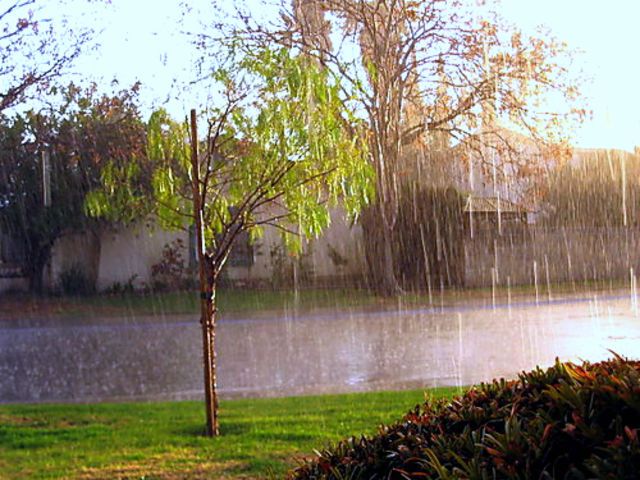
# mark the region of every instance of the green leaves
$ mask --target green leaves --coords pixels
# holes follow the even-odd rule
[[[165,110],[161,109],[154,112],[149,119],[147,131],[147,158],[162,166],[169,166],[186,171],[190,169],[190,163],[189,130],[186,124],[173,121]]]
[[[267,226],[282,230],[285,244],[293,253],[301,250],[303,237],[317,237],[330,223],[330,208],[339,204],[353,217],[371,196],[373,172],[368,164],[364,125],[357,123],[340,98],[338,80],[311,60],[285,49],[262,48],[248,53],[213,76],[225,101],[205,114],[208,119],[207,136],[199,143],[198,193],[201,197],[207,252],[222,263],[238,231],[248,231],[251,238],[258,238]],[[102,173],[103,190],[90,194],[86,207],[95,215],[133,217],[136,210],[140,214],[152,213],[163,227],[183,229],[194,221],[190,134],[189,125],[171,120],[166,111],[158,110],[148,121],[146,157],[131,159],[137,166],[134,172],[109,164]],[[128,206],[119,202],[127,198],[132,199]]]
[[[91,190],[85,197],[84,206],[85,213],[89,216],[97,218],[102,218],[110,222],[119,223],[128,223],[137,220],[145,207],[145,196],[138,188],[140,171],[139,165],[136,161],[120,164],[110,160],[102,169],[100,177],[102,187]]]
[[[274,208],[280,218],[275,222],[304,237],[316,237],[330,224],[329,207],[340,202],[344,204],[348,213],[353,215],[366,203],[371,192],[372,173],[366,161],[367,152],[362,137],[363,129],[354,124],[339,97],[339,88],[335,79],[307,58],[294,56],[286,49],[261,51],[244,57],[239,69],[259,79],[257,111],[250,114],[235,108],[227,128],[233,130],[235,137],[229,142],[236,145],[229,152],[229,157],[234,159],[216,172],[235,179],[219,197],[226,197],[230,205],[242,205],[249,199],[247,213],[253,228],[259,228],[259,224]],[[301,242],[291,232],[284,235],[286,244],[294,251],[300,250]],[[261,199],[257,208],[251,208],[250,191]]]

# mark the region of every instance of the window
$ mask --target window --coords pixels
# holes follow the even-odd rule
[[[250,242],[250,238],[248,232],[244,231],[237,236],[228,258],[228,265],[234,267],[251,267],[254,263],[254,250],[252,245]]]

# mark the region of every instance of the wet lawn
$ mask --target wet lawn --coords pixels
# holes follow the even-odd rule
[[[603,282],[567,283],[535,286],[527,285],[515,286],[511,288],[499,287],[494,291],[490,288],[483,288],[434,290],[429,296],[428,292],[408,293],[398,297],[382,298],[365,289],[330,289],[324,288],[302,289],[297,292],[289,290],[225,289],[218,290],[218,309],[224,315],[234,316],[266,311],[309,310],[328,308],[370,308],[375,309],[435,305],[445,305],[468,301],[491,301],[493,295],[500,302],[534,295],[537,290],[541,299],[547,299],[551,292],[554,296],[595,292],[610,293],[629,288],[624,282],[607,281]],[[0,320],[61,318],[78,319],[105,317],[157,316],[183,314],[197,314],[199,307],[198,295],[194,292],[180,292],[108,294],[82,297],[45,296],[39,297],[24,294],[0,295]]]
[[[40,297],[24,294],[0,295],[0,319],[57,318],[146,316],[151,315],[198,314],[199,308],[199,298],[196,292],[181,291],[179,292],[145,293],[136,293],[109,295],[105,294],[92,296],[78,297],[48,296]],[[368,306],[374,306],[384,302],[365,290],[309,289],[297,292],[291,291],[256,290],[250,289],[221,289],[217,293],[219,311],[237,314],[269,310],[332,308],[342,308]]]
[[[233,479],[280,478],[303,457],[313,456],[313,451],[347,436],[374,433],[379,424],[393,422],[425,398],[423,391],[402,391],[269,399],[233,400],[223,401],[221,405],[221,438],[210,439],[203,436],[204,411],[200,402],[40,405],[0,405],[0,478],[15,479],[39,478],[132,479]],[[431,389],[428,394],[435,397],[452,396],[460,390],[454,388]]]

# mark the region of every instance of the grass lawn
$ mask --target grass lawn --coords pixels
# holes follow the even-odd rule
[[[224,315],[239,315],[247,313],[293,309],[308,310],[327,308],[387,308],[450,304],[461,301],[489,301],[493,293],[490,287],[489,288],[457,289],[435,290],[430,297],[427,293],[408,293],[398,297],[388,298],[377,297],[372,292],[362,289],[305,289],[298,292],[243,289],[222,289],[218,291],[218,309]],[[199,308],[198,297],[195,292],[169,292],[152,294],[99,295],[84,297],[37,297],[24,294],[0,296],[0,319],[25,319],[32,318],[45,319],[50,317],[69,318],[120,317],[181,314],[197,314]],[[624,281],[551,284],[551,291],[554,296],[585,292],[612,292],[629,287]],[[500,302],[505,302],[510,295],[515,302],[518,296],[532,296],[535,292],[535,287],[528,285],[512,287],[509,291],[504,287],[498,287],[495,293]],[[548,293],[546,284],[538,286],[540,297],[546,300]]]
[[[0,296],[0,319],[64,317],[70,318],[95,317],[118,317],[156,315],[186,314],[199,312],[199,299],[196,292],[186,292],[182,291],[144,294],[100,295],[81,297],[33,296],[25,294],[17,294]],[[235,289],[220,289],[217,295],[218,307],[221,312],[236,314],[259,311],[274,311],[295,308],[305,309],[326,308],[345,308],[377,305],[384,302],[365,290],[308,289],[297,292],[285,291]]]
[[[314,450],[348,436],[374,433],[379,424],[393,422],[425,398],[423,391],[402,391],[269,399],[235,400],[223,401],[221,405],[221,438],[210,439],[203,436],[204,411],[201,402],[39,405],[0,405],[0,479],[63,478],[104,479],[229,479],[282,478],[287,470],[296,465],[295,457],[312,456]],[[433,397],[452,396],[460,391],[455,387],[429,390]]]
[[[223,312],[241,312],[265,310],[280,310],[296,306],[304,309],[359,306],[376,304],[379,300],[367,290],[308,289],[297,292],[286,290],[219,289],[216,296],[219,310]],[[130,312],[151,314],[164,313],[192,313],[199,312],[199,298],[196,292],[169,292],[157,294],[112,296],[103,295],[92,297],[75,299],[75,305],[71,305],[70,311],[82,311],[88,308],[95,308],[107,310],[123,309]]]

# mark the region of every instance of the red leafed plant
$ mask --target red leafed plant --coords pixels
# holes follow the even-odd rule
[[[182,239],[178,239],[166,244],[163,249],[160,261],[151,267],[152,288],[157,291],[166,290],[179,290],[187,288],[191,282],[191,276],[183,255],[186,248]]]
[[[377,436],[347,439],[333,448],[319,452],[317,458],[290,473],[291,479],[533,479],[579,479],[590,478],[635,479],[640,471],[640,362],[628,360],[616,355],[611,361],[578,365],[558,362],[548,370],[538,369],[520,375],[517,381],[497,381],[472,388],[464,395],[449,402],[444,400],[416,407],[397,424],[381,428]]]

